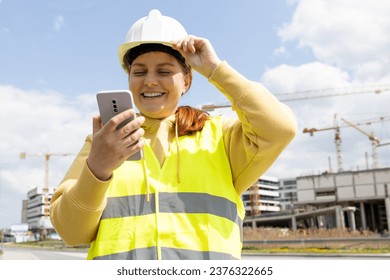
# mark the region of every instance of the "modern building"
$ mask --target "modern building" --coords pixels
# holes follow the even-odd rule
[[[22,223],[27,223],[30,230],[40,238],[45,238],[49,234],[55,231],[50,221],[49,214],[49,207],[50,201],[55,189],[50,187],[48,188],[36,187],[27,192],[27,200],[23,200],[22,215]]]
[[[266,176],[262,176],[242,195],[242,199],[245,207],[246,212],[246,216],[253,217],[262,214],[277,212],[281,210],[279,198],[279,182],[277,178]]]
[[[297,181],[295,177],[291,178],[279,179],[279,192],[280,196],[279,199],[280,203],[281,211],[291,211],[294,207],[297,201]]]

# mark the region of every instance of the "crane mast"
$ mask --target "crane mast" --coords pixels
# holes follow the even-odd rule
[[[372,168],[374,168],[374,169],[379,167],[379,162],[377,152],[377,147],[381,141],[372,134],[370,134],[363,130],[353,123],[350,122],[343,118],[341,119],[350,126],[354,128],[368,137],[371,142],[372,150],[372,159],[373,163]]]
[[[340,128],[337,121],[337,114],[334,114],[334,126],[336,131],[335,134],[335,140],[334,140],[336,147],[337,161],[338,171],[340,172],[344,170],[343,165],[343,158],[341,144],[342,142],[340,132]]]
[[[332,127],[320,128],[321,129],[313,128],[305,128],[303,129],[303,133],[309,133],[312,137],[316,131],[317,132],[331,130],[335,130],[335,136],[334,141],[336,149],[337,161],[337,171],[340,172],[344,170],[343,163],[342,144],[341,146],[342,141],[341,137],[340,126],[337,121],[337,114],[334,114],[334,124]]]

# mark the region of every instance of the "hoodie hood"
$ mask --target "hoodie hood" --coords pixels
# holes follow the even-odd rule
[[[175,115],[172,115],[162,120],[145,117],[145,121],[142,127],[145,131],[144,137],[146,141],[146,143],[150,145],[156,156],[161,166],[164,164],[165,159],[169,152],[172,141],[174,140],[175,136]]]
[[[141,127],[146,131],[144,136],[146,143],[150,145],[155,155],[159,162],[161,167],[162,167],[166,158],[170,151],[173,141],[177,142],[176,143],[177,155],[177,181],[180,182],[180,160],[179,145],[177,128],[176,121],[176,115],[172,115],[164,119],[154,119],[145,117],[145,121]]]
[[[156,135],[162,125],[164,127],[168,127],[172,128],[172,133],[174,133],[173,128],[175,124],[176,115],[172,115],[164,119],[155,119],[144,116],[145,117],[145,121],[142,126],[142,127],[145,131],[145,135]]]

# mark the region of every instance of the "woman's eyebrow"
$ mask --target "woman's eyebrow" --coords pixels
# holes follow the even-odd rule
[[[165,62],[157,64],[157,66],[161,67],[162,66],[176,66],[172,63],[168,62]],[[133,63],[132,66],[146,67],[145,66],[147,65],[143,63]]]

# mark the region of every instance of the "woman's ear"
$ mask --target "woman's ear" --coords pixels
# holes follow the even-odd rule
[[[190,88],[192,81],[192,72],[190,72],[186,74],[184,78],[185,81],[182,95],[184,95]]]

